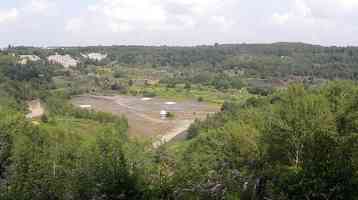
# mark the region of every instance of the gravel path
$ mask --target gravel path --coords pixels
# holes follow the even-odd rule
[[[168,142],[175,138],[177,136],[187,131],[190,126],[194,121],[195,120],[182,120],[184,121],[179,121],[175,128],[171,130],[167,133],[166,134],[159,137],[158,141],[154,142],[153,144],[154,148],[158,148],[159,146]]]

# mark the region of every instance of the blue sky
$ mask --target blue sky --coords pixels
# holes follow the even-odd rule
[[[282,41],[295,42],[303,42],[327,45],[353,45],[358,46],[358,0],[220,0],[0,0],[0,46],[5,46],[9,44],[20,45],[50,46],[57,45],[110,45],[114,44],[123,45],[191,45],[221,43],[265,43]]]

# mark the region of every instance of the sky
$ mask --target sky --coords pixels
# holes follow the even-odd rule
[[[75,46],[98,45],[168,45],[187,46],[220,43],[261,43],[284,42],[301,42],[331,46],[358,46],[358,0],[0,0],[0,46],[15,45],[38,46]]]

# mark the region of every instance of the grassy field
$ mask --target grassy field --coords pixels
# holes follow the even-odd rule
[[[95,140],[98,135],[107,132],[105,131],[110,131],[114,127],[109,124],[105,124],[97,122],[92,120],[82,119],[60,117],[56,117],[51,119],[48,123],[40,123],[39,125],[40,129],[43,129],[50,133],[60,133],[55,135],[50,135],[53,137],[68,138],[72,138],[77,139],[85,144]]]

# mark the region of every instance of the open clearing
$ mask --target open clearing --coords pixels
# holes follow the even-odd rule
[[[140,97],[126,96],[104,96],[83,95],[74,97],[71,101],[74,105],[79,107],[82,105],[90,105],[93,110],[113,113],[116,115],[123,115],[127,117],[129,124],[129,135],[140,137],[144,136],[148,138],[158,138],[159,141],[166,142],[172,139],[179,134],[185,132],[190,125],[196,119],[204,119],[209,114],[215,113],[219,110],[219,106],[191,100],[187,100],[175,102],[175,103],[159,98],[144,99]],[[160,110],[164,110],[174,114],[174,119],[160,119]]]

